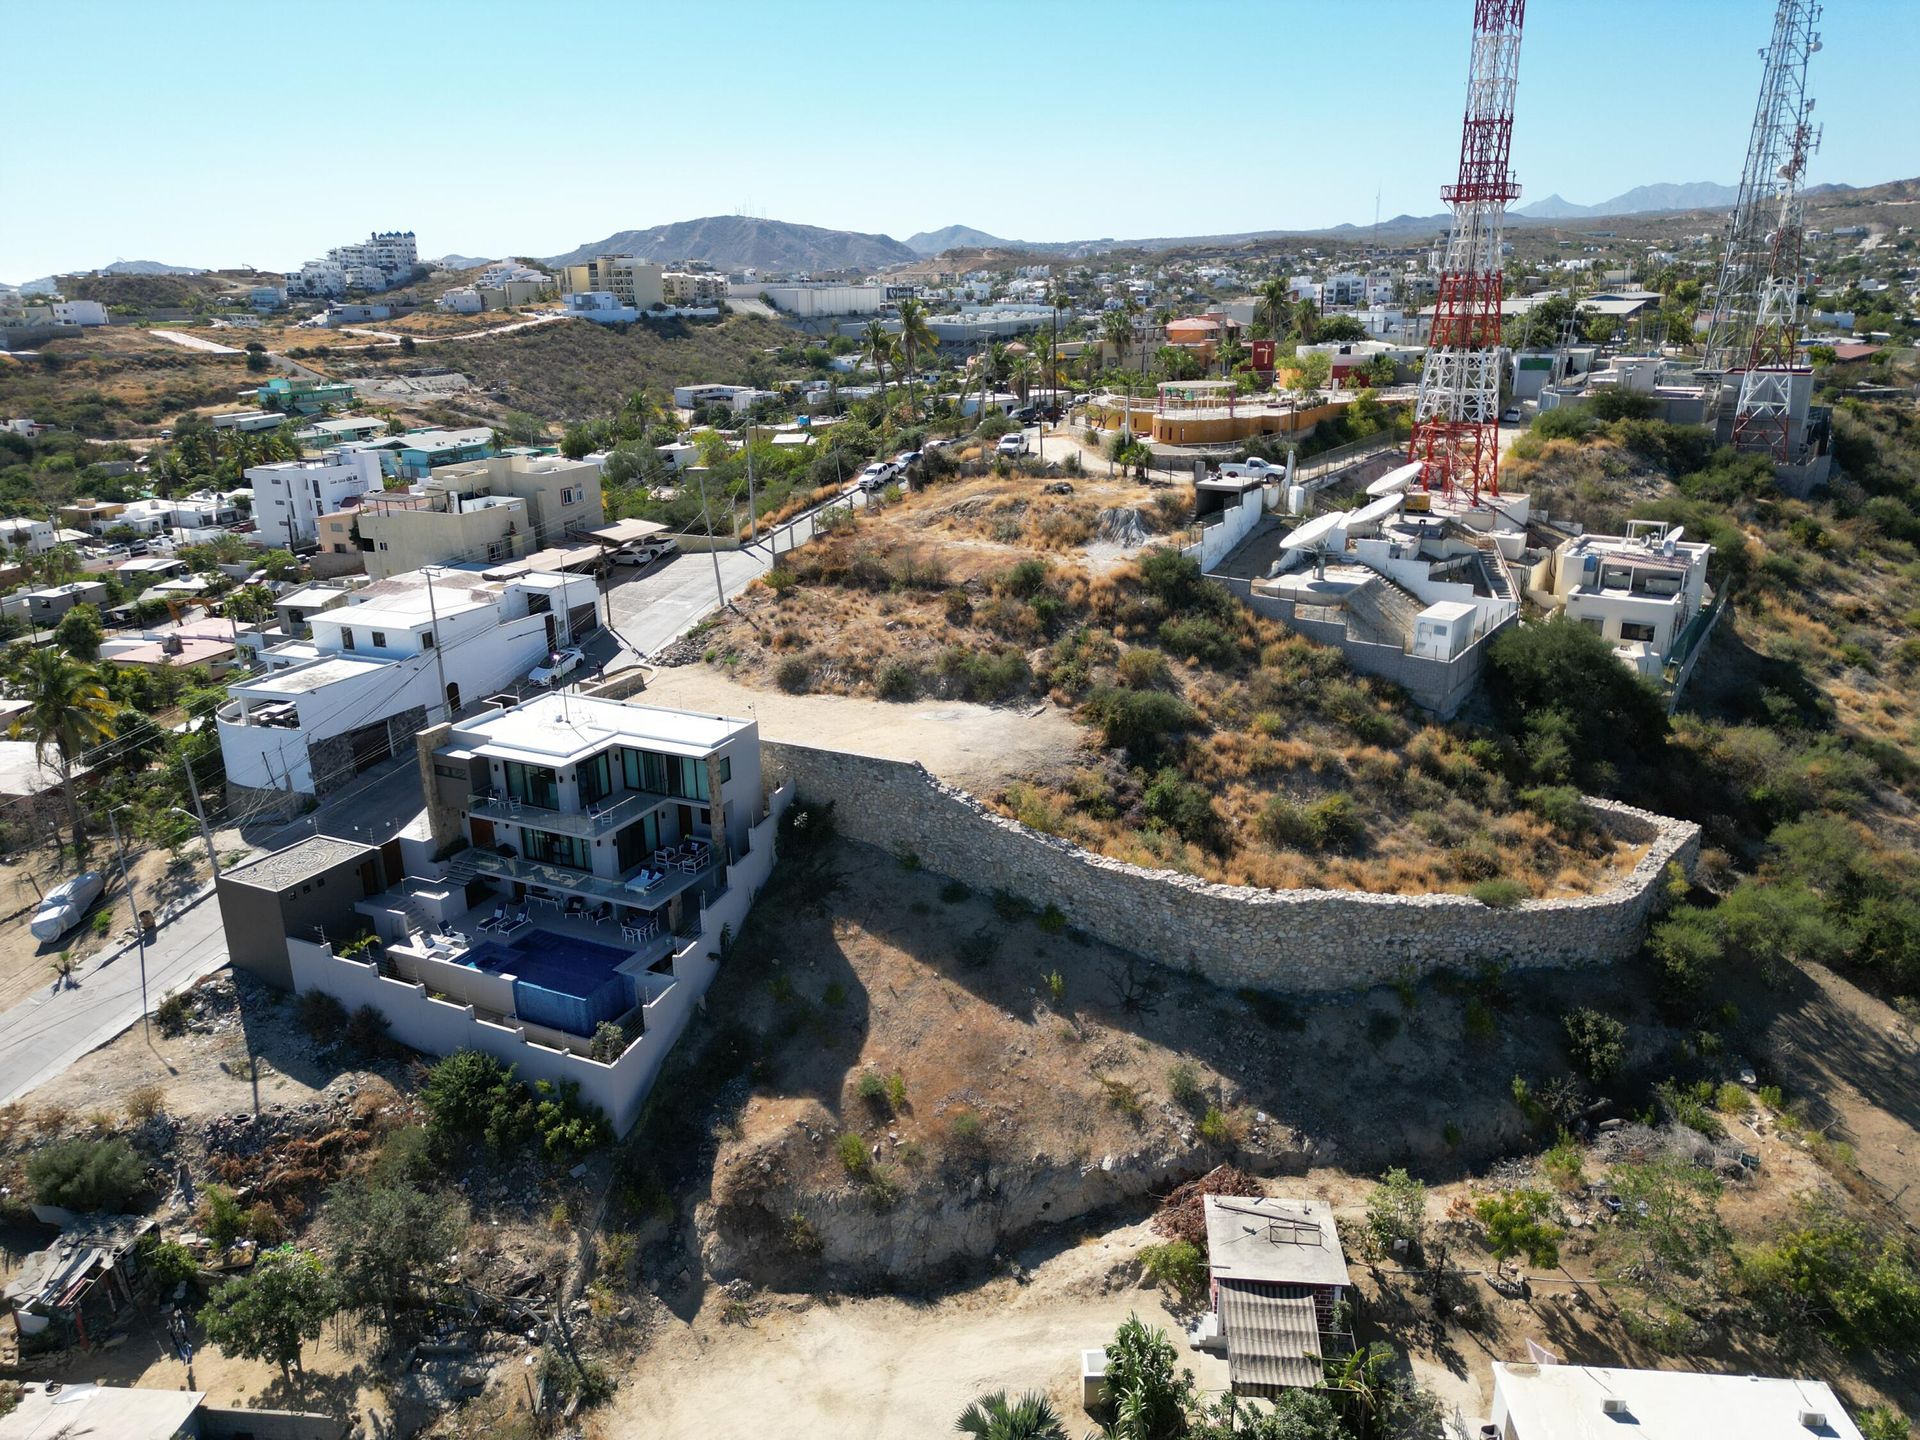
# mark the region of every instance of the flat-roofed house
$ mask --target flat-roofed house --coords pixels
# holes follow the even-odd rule
[[[1351,1343],[1342,1332],[1340,1309],[1350,1277],[1330,1206],[1317,1200],[1208,1196],[1203,1200],[1213,1312],[1202,1320],[1197,1336],[1203,1348],[1225,1350],[1233,1394],[1271,1399],[1285,1389],[1319,1386],[1325,1377],[1321,1357],[1342,1353]]]

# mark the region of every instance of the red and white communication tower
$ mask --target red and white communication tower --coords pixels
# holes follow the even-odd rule
[[[1792,377],[1796,368],[1800,300],[1803,284],[1803,223],[1800,188],[1809,157],[1820,141],[1810,119],[1814,106],[1806,84],[1809,57],[1822,47],[1815,29],[1822,8],[1812,0],[1779,0],[1770,43],[1763,52],[1763,78],[1738,198],[1730,223],[1703,366],[1715,373],[1738,372],[1739,384],[1731,438],[1737,449],[1772,455],[1778,464],[1790,463]]]
[[[1441,192],[1453,215],[1416,408],[1409,460],[1423,462],[1422,488],[1464,495],[1477,504],[1483,494],[1498,497],[1499,355],[1503,285],[1501,250],[1504,211],[1520,192],[1509,167],[1514,100],[1525,0],[1475,0],[1468,100],[1464,118],[1458,179]]]

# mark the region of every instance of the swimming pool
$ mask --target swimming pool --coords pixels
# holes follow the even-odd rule
[[[535,929],[512,940],[488,939],[477,944],[464,956],[466,963],[488,972],[513,976],[516,1012],[525,1020],[587,1037],[600,1023],[618,1018],[633,1005],[633,980],[615,968],[629,957],[630,951],[555,932]]]

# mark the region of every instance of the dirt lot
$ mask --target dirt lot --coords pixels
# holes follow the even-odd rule
[[[1058,707],[1044,701],[1020,709],[931,700],[884,707],[854,696],[790,695],[749,686],[718,670],[692,665],[662,669],[640,699],[645,703],[719,714],[749,714],[758,721],[764,739],[814,745],[918,762],[948,782],[988,794],[1015,777],[1057,773],[1072,766],[1086,732]]]

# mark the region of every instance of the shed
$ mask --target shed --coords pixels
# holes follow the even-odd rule
[[[1345,1347],[1336,1343],[1337,1309],[1348,1283],[1348,1270],[1330,1207],[1319,1201],[1209,1196],[1204,1201],[1209,1266],[1218,1333],[1225,1346],[1233,1394],[1270,1398],[1287,1388],[1316,1386],[1324,1379],[1320,1357]]]
[[[71,1219],[52,1243],[27,1257],[19,1272],[3,1291],[21,1337],[36,1336],[51,1330],[83,1341],[99,1334],[132,1299],[132,1282],[138,1271],[131,1252],[139,1238],[155,1227],[152,1218],[132,1216],[90,1216]]]

